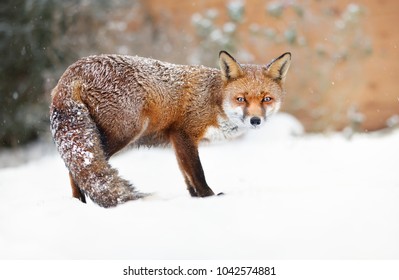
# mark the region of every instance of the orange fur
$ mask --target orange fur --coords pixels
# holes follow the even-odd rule
[[[50,113],[52,133],[58,149],[70,173],[73,196],[83,200],[85,194],[101,206],[108,207],[127,201],[143,197],[130,183],[120,177],[115,169],[109,165],[108,158],[129,144],[152,146],[171,143],[174,147],[179,165],[191,195],[203,197],[214,194],[207,184],[198,154],[198,144],[202,138],[210,138],[210,132],[220,131],[225,138],[242,133],[246,128],[257,125],[270,114],[278,110],[284,94],[282,85],[290,63],[290,54],[285,54],[266,66],[254,65],[240,65],[229,53],[221,51],[220,56],[220,70],[201,66],[176,65],[151,59],[129,56],[109,55],[93,56],[81,59],[67,69],[52,92],[52,101]],[[238,102],[237,97],[242,97],[244,101]],[[272,99],[265,102],[265,96]]]

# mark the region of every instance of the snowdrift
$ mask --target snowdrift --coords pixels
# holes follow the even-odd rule
[[[262,129],[253,131],[244,137],[230,142],[201,145],[200,153],[207,180],[215,192],[225,192],[224,196],[202,199],[189,196],[171,149],[134,149],[123,152],[111,159],[111,163],[142,192],[153,193],[144,200],[130,202],[111,209],[103,209],[92,203],[83,204],[71,197],[68,173],[57,152],[20,166],[0,169],[0,259],[388,259],[399,258],[399,132],[356,135],[349,141],[340,134],[324,135],[302,135],[302,126],[289,115],[278,114]]]

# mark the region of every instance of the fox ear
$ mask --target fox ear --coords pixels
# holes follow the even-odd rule
[[[234,79],[235,79],[243,75],[243,71],[240,65],[230,54],[225,51],[220,51],[219,56],[219,63],[222,74],[222,78],[224,81],[228,81]]]
[[[284,80],[289,68],[291,60],[291,53],[287,52],[277,58],[271,61],[266,67],[266,73],[267,75],[272,77],[272,79],[281,81],[285,81]]]

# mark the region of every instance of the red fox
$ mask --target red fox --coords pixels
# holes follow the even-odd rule
[[[291,60],[291,53],[285,53],[272,61],[267,65],[240,65],[227,51],[220,51],[219,56],[220,69],[197,66],[177,65],[137,56],[111,55],[99,55],[80,59],[67,69],[52,92],[52,100],[50,110],[51,131],[57,148],[69,171],[73,197],[86,203],[86,194],[96,203],[103,207],[111,207],[127,201],[142,198],[145,194],[138,192],[130,183],[119,176],[117,170],[111,167],[108,160],[111,156],[129,144],[151,146],[172,144],[189,193],[195,197],[205,197],[214,195],[205,178],[198,152],[199,142],[203,139],[228,139],[239,135],[251,128],[257,128],[263,125],[269,116],[279,110],[285,92],[283,85]]]

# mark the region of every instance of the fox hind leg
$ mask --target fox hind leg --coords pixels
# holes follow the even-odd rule
[[[82,190],[80,189],[74,180],[72,176],[71,172],[69,172],[70,182],[72,190],[72,196],[75,198],[79,199],[81,202],[86,203],[86,197]]]
[[[91,117],[88,108],[77,98],[68,98],[68,93],[62,93],[58,92],[53,99],[50,112],[51,131],[58,150],[68,169],[71,175],[71,183],[73,195],[82,201],[86,200],[84,195],[88,195],[94,202],[103,207],[111,207],[130,200],[135,200],[146,196],[139,192],[127,181],[120,177],[117,170],[111,167],[107,160],[102,143],[101,136],[96,124]],[[79,90],[75,86],[74,90]],[[75,96],[79,94],[75,92]]]

